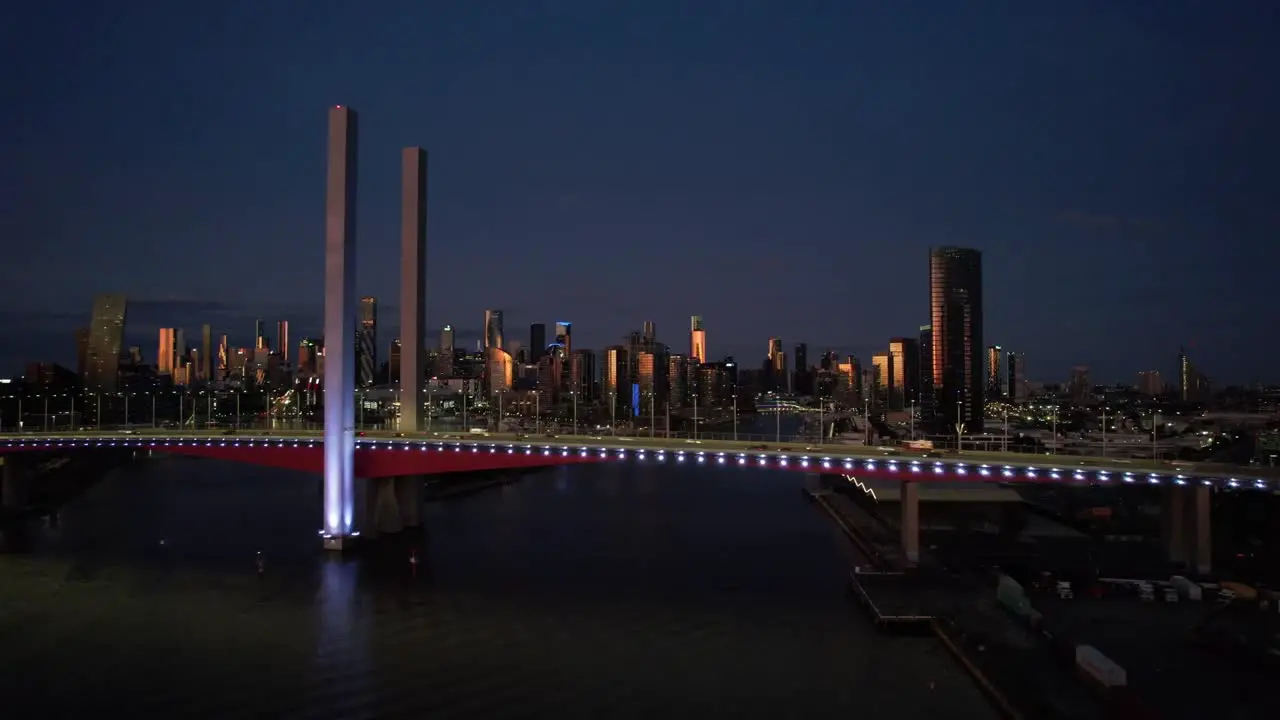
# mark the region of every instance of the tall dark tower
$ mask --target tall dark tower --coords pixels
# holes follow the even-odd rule
[[[973,249],[944,247],[930,250],[931,367],[935,391],[934,399],[935,418],[954,428],[957,423],[963,423],[965,434],[980,433],[983,428],[986,365],[984,356],[981,252]]]
[[[546,324],[538,323],[530,325],[530,339],[529,362],[535,365],[545,353],[547,344],[546,339]]]
[[[400,319],[400,354],[398,372],[391,370],[391,379],[400,381],[401,431],[418,432],[421,421],[423,404],[425,349],[425,302],[426,290],[427,154],[422,148],[410,147],[402,150],[402,188]]]

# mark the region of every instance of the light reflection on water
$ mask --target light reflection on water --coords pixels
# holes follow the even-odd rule
[[[175,460],[124,469],[64,512],[59,528],[40,530],[36,555],[0,557],[0,666],[25,669],[0,678],[0,694],[57,716],[111,707],[143,714],[191,717],[365,717],[389,714],[440,717],[650,717],[690,712],[713,716],[991,717],[976,691],[932,640],[878,637],[852,608],[842,585],[848,560],[843,539],[798,494],[800,475],[629,464],[564,467],[464,499],[427,506],[422,516],[431,531],[415,578],[404,541],[357,560],[325,558],[315,535],[320,502],[317,478],[206,461]],[[259,579],[253,563],[259,550],[266,556],[266,574]]]

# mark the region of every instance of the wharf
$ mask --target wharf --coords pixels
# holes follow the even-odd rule
[[[1103,705],[1087,691],[1071,669],[1065,667],[1038,640],[1027,625],[1017,622],[997,601],[993,583],[988,587],[977,577],[948,571],[925,553],[919,568],[906,568],[893,524],[839,492],[819,489],[805,491],[834,518],[868,563],[850,572],[851,592],[878,627],[890,632],[929,631],[948,649],[1005,717],[1086,720],[1105,717]]]

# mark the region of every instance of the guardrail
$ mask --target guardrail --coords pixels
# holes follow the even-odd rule
[[[760,452],[785,453],[835,459],[914,461],[1001,465],[1068,471],[1079,469],[1121,474],[1142,472],[1197,477],[1280,479],[1276,469],[1175,462],[1129,461],[1118,459],[996,453],[917,451],[901,449],[798,442],[774,444],[748,440],[733,440],[600,435],[570,435],[484,432],[476,433],[457,431],[429,433],[403,433],[392,431],[357,431],[357,439],[367,441],[484,443],[494,442],[569,445],[614,449],[654,449],[738,453]],[[216,438],[322,438],[321,430],[246,430],[230,432],[226,430],[186,431],[143,428],[116,432],[0,433],[0,440],[38,441],[46,439],[52,442],[69,440],[135,437],[179,440]]]

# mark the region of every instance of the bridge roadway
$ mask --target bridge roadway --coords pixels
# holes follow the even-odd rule
[[[586,435],[541,435],[488,432],[401,433],[392,431],[366,431],[357,433],[357,444],[362,447],[418,445],[477,446],[502,446],[549,451],[626,451],[710,457],[721,463],[753,464],[828,471],[872,469],[897,472],[900,466],[904,474],[934,472],[940,481],[965,476],[971,481],[1106,481],[1111,479],[1152,484],[1168,482],[1183,484],[1196,480],[1233,489],[1280,490],[1280,473],[1275,469],[1217,464],[1058,455],[965,451],[961,453],[835,444],[775,443],[638,436]],[[146,429],[113,432],[89,431],[22,433],[0,433],[0,452],[7,446],[56,445],[71,442],[107,442],[129,444],[200,442],[274,444],[298,441],[310,444],[322,440],[322,431],[177,431]]]

